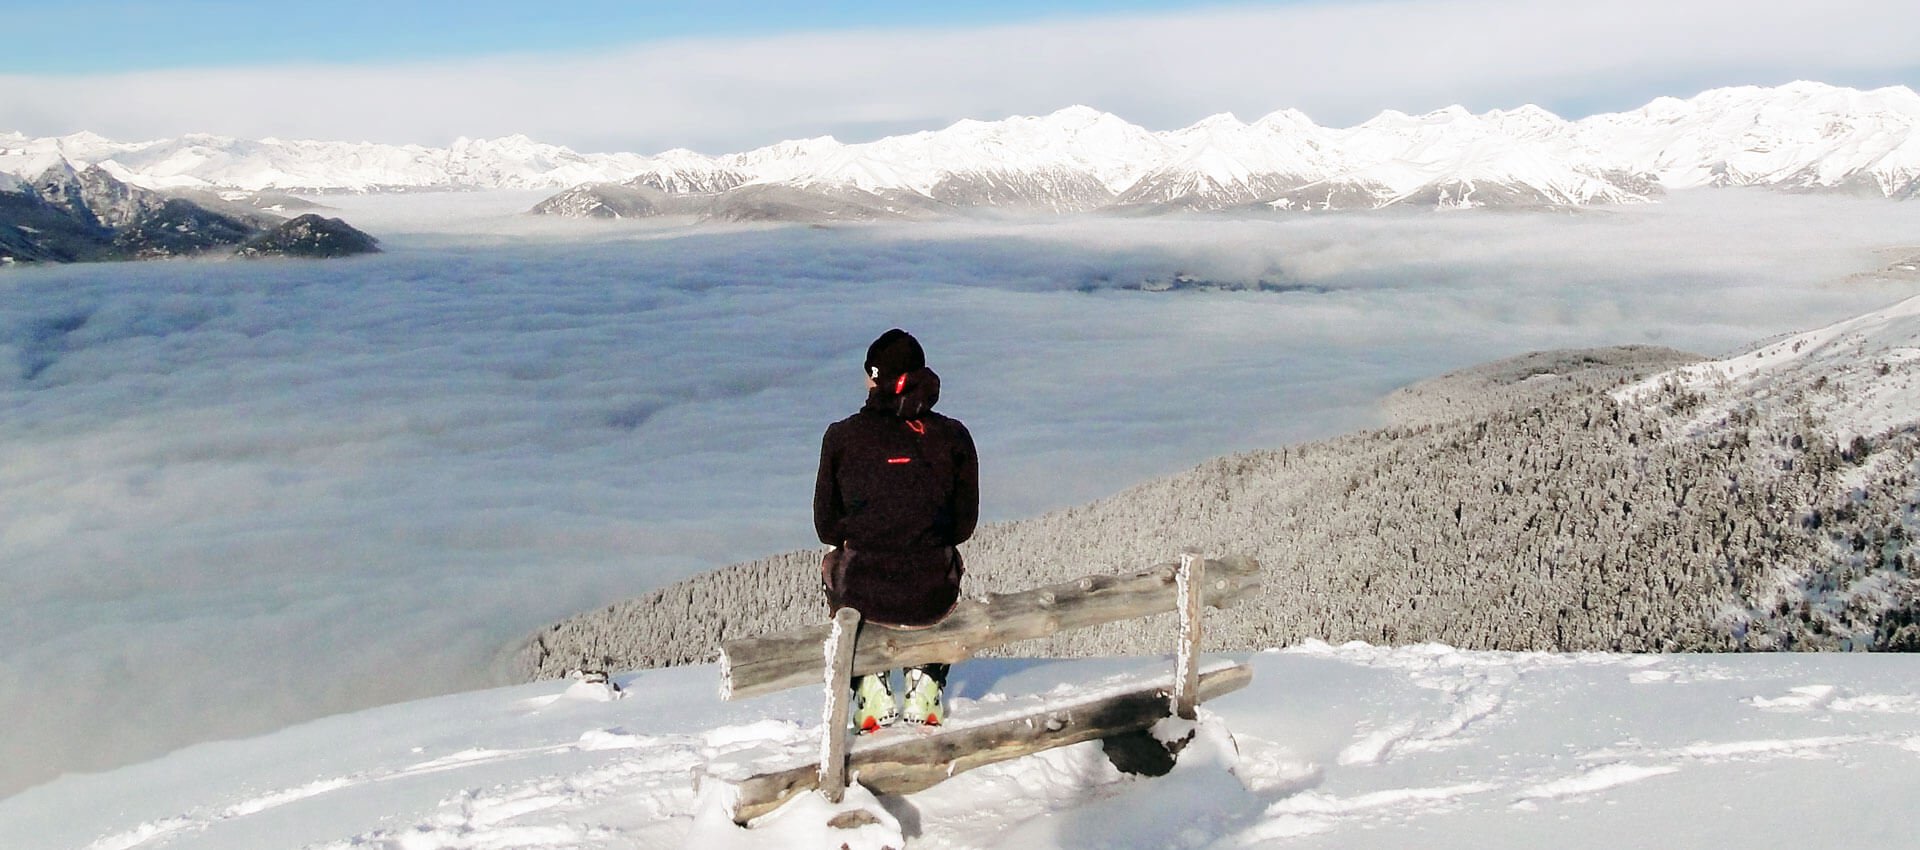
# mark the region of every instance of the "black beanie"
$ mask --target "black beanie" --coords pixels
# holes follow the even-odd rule
[[[923,349],[915,338],[904,330],[893,328],[884,333],[869,346],[865,362],[867,376],[883,386],[895,381],[898,377],[925,367],[926,363]]]

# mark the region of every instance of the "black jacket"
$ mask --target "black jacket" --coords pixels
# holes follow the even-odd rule
[[[971,537],[978,519],[978,462],[973,440],[962,422],[931,411],[939,395],[939,378],[929,369],[909,373],[903,392],[895,394],[889,386],[872,389],[863,410],[830,426],[824,435],[814,498],[814,520],[820,541],[838,547],[823,563],[823,578],[830,605],[854,607],[866,620],[893,625],[927,625],[945,616],[958,598],[962,568],[955,546]]]

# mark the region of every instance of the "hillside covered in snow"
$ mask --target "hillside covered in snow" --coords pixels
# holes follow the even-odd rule
[[[1296,110],[1280,110],[1249,123],[1223,113],[1182,129],[1154,132],[1092,108],[1076,106],[1043,116],[961,121],[946,128],[851,144],[820,136],[722,156],[675,150],[659,154],[583,153],[517,136],[491,140],[459,139],[449,147],[196,136],[124,143],[85,133],[49,139],[0,133],[0,172],[20,173],[26,163],[55,154],[144,187],[332,192],[566,188],[535,211],[566,216],[617,217],[681,214],[740,220],[914,218],[985,209],[1031,212],[1217,210],[1286,211],[1388,207],[1555,207],[1651,201],[1668,191],[1710,186],[1764,186],[1793,191],[1839,191],[1902,199],[1920,194],[1920,96],[1904,86],[1862,91],[1802,81],[1774,88],[1715,89],[1688,99],[1660,98],[1639,109],[1569,121],[1533,106],[1475,114],[1456,106],[1417,116],[1390,111],[1351,128],[1324,128]]]
[[[1728,360],[1702,362],[1677,351],[1629,347],[1528,355],[1418,384],[1388,399],[1395,426],[1298,446],[1226,456],[1087,505],[983,528],[965,547],[970,594],[1000,592],[1164,561],[1181,546],[1256,557],[1266,572],[1258,601],[1222,614],[1207,636],[1210,649],[1244,651],[1314,639],[1382,643],[1436,642],[1480,650],[1547,651],[1920,650],[1920,473],[1920,296],[1871,314],[1780,340]],[[553,625],[519,648],[519,667],[529,675],[554,676],[570,668],[704,663],[720,640],[800,625],[818,612],[817,552],[803,550],[727,567]],[[1166,626],[1150,622],[1102,627],[1020,646],[1020,654],[1067,656],[1153,651]]]
[[[0,801],[0,846],[49,850],[412,850],[417,847],[504,850],[839,847],[978,848],[1454,848],[1525,847],[1608,850],[1624,847],[1900,847],[1909,842],[1912,777],[1920,751],[1920,660],[1911,656],[1809,655],[1644,656],[1476,653],[1435,646],[1308,645],[1251,655],[1252,686],[1204,705],[1202,735],[1167,776],[1146,779],[1118,773],[1093,741],[981,768],[914,795],[876,798],[855,788],[837,808],[810,792],[742,830],[725,816],[726,784],[710,778],[735,765],[770,767],[803,763],[818,752],[819,694],[809,688],[737,703],[717,699],[718,671],[707,665],[616,676],[619,687],[559,681],[460,694],[322,719],[257,738],[200,745],[106,774],[71,776]],[[1053,704],[1113,683],[1167,675],[1165,658],[972,661],[954,669],[954,723]],[[826,828],[834,812],[865,806],[883,819],[854,831]]]

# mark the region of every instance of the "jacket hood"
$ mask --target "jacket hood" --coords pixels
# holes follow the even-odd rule
[[[940,381],[938,375],[928,368],[922,366],[898,378],[895,386],[877,386],[870,390],[863,411],[873,412],[906,420],[916,419],[932,409],[939,399]]]

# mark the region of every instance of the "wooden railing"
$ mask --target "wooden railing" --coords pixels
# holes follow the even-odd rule
[[[838,803],[852,773],[875,793],[910,794],[969,769],[1078,742],[1140,734],[1168,715],[1194,719],[1198,703],[1246,686],[1252,671],[1241,664],[1202,671],[1199,657],[1204,606],[1224,608],[1249,597],[1259,586],[1259,565],[1250,558],[1230,556],[1212,560],[1185,553],[1180,560],[1128,575],[1096,575],[1023,592],[962,601],[940,624],[920,629],[899,629],[860,623],[858,612],[843,608],[826,624],[777,635],[729,641],[721,645],[722,697],[735,700],[807,685],[823,685],[827,696],[819,761],[732,780],[738,787],[733,819],[742,824],[815,787]],[[909,736],[849,752],[848,683],[853,676],[930,663],[956,663],[986,649],[1064,631],[1180,611],[1174,675],[1168,682],[1072,704],[1051,706],[1033,714],[986,724],[958,724],[926,736]]]

